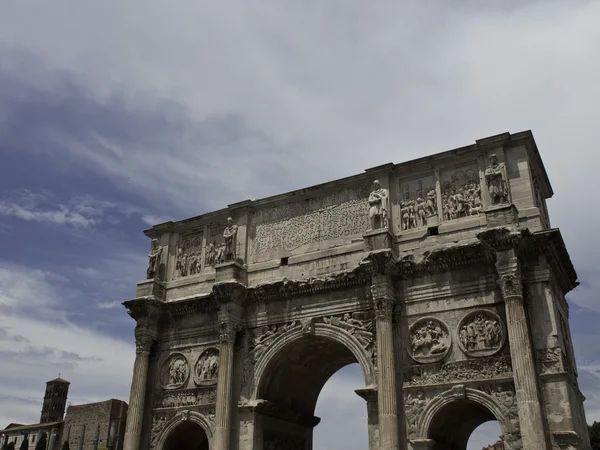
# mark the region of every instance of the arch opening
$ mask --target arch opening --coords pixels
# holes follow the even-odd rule
[[[501,440],[502,433],[499,422],[495,420],[483,423],[475,429],[469,438],[467,446],[467,450],[480,450],[484,448],[491,450],[504,450],[504,444]]]
[[[359,362],[353,352],[340,342],[332,338],[315,335],[304,335],[288,343],[272,356],[266,366],[259,383],[257,397],[269,405],[269,411],[264,415],[262,420],[264,448],[312,448],[313,430],[320,422],[320,418],[314,416],[319,396],[327,381],[337,372],[348,365]],[[360,373],[359,364],[353,372]],[[357,395],[350,390],[349,396]]]
[[[435,442],[432,450],[466,450],[470,437],[477,428],[484,423],[497,420],[493,413],[485,406],[472,400],[466,399],[459,399],[451,402],[438,411],[431,423],[427,437]]]
[[[185,421],[176,427],[168,436],[162,449],[163,450],[209,450],[209,440],[203,428],[197,423],[190,421]]]

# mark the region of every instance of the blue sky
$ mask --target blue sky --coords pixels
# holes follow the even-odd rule
[[[0,2],[0,419],[0,423],[37,421],[45,381],[61,373],[72,382],[70,398],[73,403],[128,397],[133,356],[132,322],[118,303],[133,296],[136,281],[143,278],[149,242],[140,231],[156,222],[192,216],[249,198],[258,198],[357,173],[386,162],[398,162],[471,143],[476,139],[507,131],[532,129],[556,194],[548,203],[553,225],[561,228],[582,285],[570,295],[571,323],[589,420],[600,420],[600,360],[599,245],[593,237],[600,223],[594,180],[600,157],[595,146],[598,141],[600,44],[600,1],[521,1],[379,2],[374,5],[356,1],[304,2],[211,2],[107,1]],[[361,400],[350,391],[362,385],[358,372],[350,367],[326,387],[318,410],[323,419],[315,448],[363,448],[366,434]]]

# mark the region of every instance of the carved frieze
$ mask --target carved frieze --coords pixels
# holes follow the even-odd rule
[[[441,172],[441,182],[442,198],[443,216],[444,220],[451,220],[478,214],[482,211],[481,188],[477,164],[472,164],[461,168],[453,170],[448,169]]]
[[[432,175],[409,181],[401,181],[399,187],[400,191],[398,197],[400,200],[400,229],[403,231],[427,226],[429,217],[437,217],[437,203],[434,177]]]
[[[216,389],[213,385],[212,387],[206,387],[191,389],[169,391],[165,391],[156,396],[154,407],[157,408],[173,408],[197,406],[210,405],[215,403],[216,397]]]
[[[512,377],[512,366],[509,358],[505,356],[481,359],[451,362],[445,364],[439,363],[407,367],[404,371],[404,383],[410,386],[426,385],[430,385],[442,383],[471,381],[481,379],[492,379],[497,378]]]
[[[420,391],[416,392],[412,392],[405,395],[404,403],[406,424],[407,424],[407,433],[410,439],[416,439],[418,436],[418,420],[427,405],[431,399],[431,396],[426,395],[425,391]]]
[[[331,316],[327,317],[323,317],[323,322],[340,328],[355,337],[366,350],[370,350],[373,348],[374,338],[374,329],[372,319],[369,315],[365,313],[356,312],[351,314],[347,313],[340,315]]]
[[[182,387],[188,380],[190,372],[189,365],[185,356],[180,353],[173,354],[163,363],[160,374],[160,380],[161,386],[165,389],[177,389]]]
[[[201,271],[202,248],[203,244],[203,233],[195,233],[181,236],[177,252],[176,263],[176,277],[183,277],[200,273]]]
[[[161,413],[154,416],[152,426],[150,437],[150,448],[154,448],[157,438],[160,434],[164,428],[168,420],[168,415]]]
[[[468,313],[460,322],[458,327],[459,345],[462,351],[470,356],[479,357],[483,357],[493,355],[501,349],[506,339],[506,329],[502,321],[498,315],[491,311],[482,309]]]
[[[286,204],[271,208],[258,210],[252,214],[252,227],[250,233],[252,243],[249,250],[251,256],[258,256],[282,250],[292,252],[304,245],[325,240],[357,235],[361,236],[369,227],[369,189],[368,185],[342,190],[329,195]]]
[[[539,365],[539,369],[541,374],[563,372],[563,361],[565,360],[564,355],[560,347],[552,347],[550,348],[537,349],[537,357]]]
[[[206,248],[205,265],[207,267],[214,266],[225,261],[225,245],[224,238],[225,226],[212,226],[209,230]],[[236,237],[237,235],[237,227],[236,229]],[[237,246],[237,239],[236,244]]]
[[[218,375],[219,365],[219,350],[215,348],[208,348],[199,357],[195,365],[194,372],[194,381],[196,385],[209,385],[216,384]]]
[[[416,361],[422,363],[428,363],[440,361],[445,357],[449,350],[451,345],[451,337],[447,327],[441,320],[431,317],[427,317],[418,320],[410,326],[409,332],[410,338],[410,342],[409,355]]]

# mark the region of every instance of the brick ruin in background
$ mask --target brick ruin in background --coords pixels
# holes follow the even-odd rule
[[[136,298],[123,302],[135,322],[136,355],[124,449],[189,450],[312,450],[313,429],[321,420],[314,415],[318,393],[333,373],[349,363],[360,363],[365,383],[355,391],[367,402],[369,449],[464,450],[471,432],[484,421],[498,420],[505,449],[590,449],[569,326],[566,294],[577,286],[577,278],[559,230],[551,228],[545,202],[553,193],[531,132],[491,136],[468,146],[407,162],[373,167],[362,174],[262,200],[241,202],[220,210],[184,220],[157,225],[145,232],[152,241],[146,280],[137,284]]]

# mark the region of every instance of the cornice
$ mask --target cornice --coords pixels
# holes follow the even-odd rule
[[[438,272],[469,265],[487,263],[493,262],[493,254],[486,249],[480,242],[475,241],[467,243],[451,245],[418,255],[412,254],[402,255],[399,261],[400,269],[399,273],[402,278],[409,278],[425,274]]]
[[[546,256],[550,268],[554,276],[564,295],[572,290],[579,285],[576,271],[573,265],[561,234],[558,229],[551,229],[528,234],[519,249],[519,253],[525,260],[536,257],[542,254]]]
[[[218,305],[213,295],[211,294],[205,294],[205,295],[178,301],[174,301],[165,303],[165,309],[172,317],[184,316],[189,314],[218,311]]]
[[[276,300],[289,298],[294,296],[309,295],[338,289],[342,289],[356,286],[367,282],[368,278],[366,273],[361,266],[352,270],[334,273],[320,277],[312,277],[307,279],[295,280],[282,279],[274,282],[257,285],[248,289],[248,295],[247,299],[252,302],[265,302]]]
[[[127,308],[127,313],[137,322],[152,320],[158,320],[163,308],[164,303],[163,302],[152,297],[141,297],[122,302],[124,303],[121,304]]]

